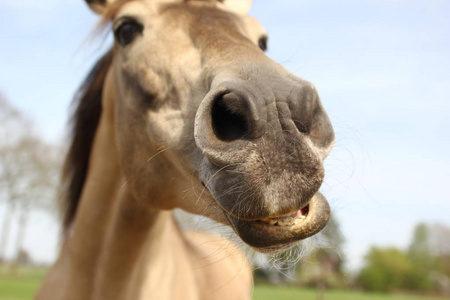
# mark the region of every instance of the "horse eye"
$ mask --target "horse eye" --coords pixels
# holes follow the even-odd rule
[[[259,39],[258,44],[259,48],[264,51],[268,50],[267,49],[268,38],[267,36],[263,36]]]
[[[141,34],[143,30],[143,26],[135,21],[133,20],[127,20],[122,23],[115,31],[115,36],[120,45],[125,46],[129,44],[134,40],[137,35]]]

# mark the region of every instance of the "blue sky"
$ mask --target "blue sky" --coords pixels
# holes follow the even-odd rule
[[[447,156],[450,143],[450,38],[450,2],[443,0],[367,0],[363,1],[301,0],[255,0],[251,14],[259,19],[269,32],[269,56],[297,75],[315,83],[335,128],[337,139],[335,148],[326,162],[327,174],[322,190],[329,200],[345,234],[348,265],[351,269],[359,266],[363,255],[371,244],[406,247],[417,222],[440,222],[450,226],[450,184],[450,160]],[[36,121],[36,131],[51,141],[62,141],[71,97],[94,61],[108,44],[98,40],[87,42],[97,19],[80,0],[1,0],[0,5],[0,91],[15,105]],[[37,259],[50,261],[54,256],[57,230],[53,221],[38,214],[29,230],[26,245]]]

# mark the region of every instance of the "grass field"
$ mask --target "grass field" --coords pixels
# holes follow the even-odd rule
[[[276,287],[272,286],[256,286],[254,292],[253,300],[319,300],[318,296],[315,290],[304,289],[304,288],[280,286]],[[365,293],[353,291],[326,291],[323,299],[326,300],[429,300],[444,299],[440,298],[408,295],[388,294]]]
[[[45,273],[45,269],[21,269],[19,273],[15,276],[7,276],[5,270],[0,268],[0,300],[31,300],[39,285]],[[315,291],[301,288],[281,286],[278,287],[259,285],[255,287],[253,299],[258,300],[318,300],[317,295]],[[435,300],[440,298],[414,296],[408,295],[386,294],[377,294],[363,293],[351,291],[327,291],[323,300]]]
[[[34,294],[37,290],[41,281],[45,275],[46,269],[34,268],[21,268],[16,275],[7,275],[7,269],[3,267],[0,270],[0,300],[30,300]]]

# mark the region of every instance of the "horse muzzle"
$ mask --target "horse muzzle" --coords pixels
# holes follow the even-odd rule
[[[301,80],[298,88],[290,86],[290,90],[274,88],[270,90],[255,83],[235,81],[220,84],[212,89],[201,103],[196,115],[194,129],[195,142],[202,155],[202,161],[198,167],[200,180],[204,184],[223,211],[225,216],[244,242],[262,252],[276,252],[290,247],[299,241],[317,233],[327,224],[330,216],[330,208],[324,197],[318,192],[324,177],[323,158],[334,137],[328,118],[323,110],[315,90]]]

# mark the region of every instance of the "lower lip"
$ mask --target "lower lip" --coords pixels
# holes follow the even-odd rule
[[[318,193],[310,200],[307,217],[296,225],[288,226],[279,226],[267,224],[261,221],[247,221],[236,218],[229,214],[225,214],[231,224],[242,240],[259,251],[269,253],[275,253],[288,248],[294,245],[300,241],[317,233],[325,227],[330,217],[330,208],[328,203],[322,194]],[[306,212],[306,208],[299,213]],[[287,215],[289,216],[298,214],[296,213]]]

